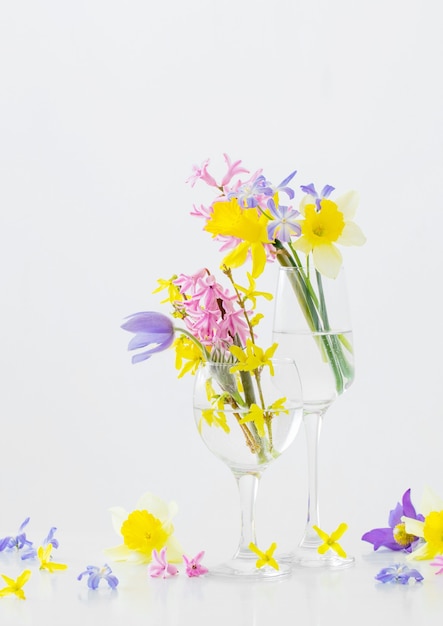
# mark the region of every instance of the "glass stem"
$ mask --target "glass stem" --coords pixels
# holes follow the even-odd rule
[[[308,488],[307,520],[304,534],[299,545],[303,548],[316,548],[322,543],[321,539],[313,528],[314,524],[320,528],[319,517],[318,478],[318,448],[324,411],[317,411],[311,412],[304,410],[303,419],[307,446]]]
[[[261,476],[260,473],[254,473],[240,474],[234,473],[238,486],[240,501],[241,525],[241,530],[239,546],[233,558],[246,558],[250,559],[257,558],[255,554],[248,548],[251,542],[256,544],[255,517],[255,507],[259,481]]]

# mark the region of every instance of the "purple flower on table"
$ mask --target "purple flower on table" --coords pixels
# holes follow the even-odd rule
[[[273,198],[268,200],[267,205],[269,212],[272,216],[272,218],[268,224],[267,229],[268,235],[270,240],[275,240],[277,239],[282,242],[287,242],[291,241],[291,236],[300,236],[301,232],[301,228],[296,218],[301,214],[297,210],[287,206],[276,206]]]
[[[84,576],[88,576],[87,584],[90,589],[96,590],[102,580],[106,581],[111,589],[115,589],[119,583],[118,579],[112,572],[111,568],[106,564],[101,567],[101,568],[96,566],[88,565],[85,570],[78,575],[77,580],[81,580]]]
[[[184,555],[183,554],[183,558],[186,568],[186,574],[190,577],[197,577],[208,573],[208,569],[200,563],[205,553],[204,551],[200,551],[195,557],[191,559]]]
[[[56,550],[59,546],[59,541],[54,537],[57,528],[52,526],[47,535],[43,541],[41,545],[45,549],[50,543]],[[37,549],[33,545],[29,545],[23,552],[21,558],[23,560],[25,560],[37,557]]]
[[[144,348],[149,349],[137,353],[132,356],[132,363],[137,363],[141,361],[149,359],[154,353],[162,351],[168,348],[172,345],[174,338],[174,327],[170,318],[162,314],[150,311],[151,312],[141,312],[130,315],[121,326],[121,328],[130,332],[134,333],[134,337],[129,341],[128,348],[129,351]]]
[[[165,547],[159,552],[155,549],[152,550],[152,561],[148,568],[148,572],[151,577],[160,577],[164,578],[171,577],[178,574],[178,569],[172,564],[168,563],[166,556],[166,552],[167,548]]]
[[[378,528],[367,532],[360,538],[363,540],[373,544],[374,550],[384,547],[390,550],[397,551],[403,550],[410,553],[418,539],[416,536],[406,533],[405,525],[402,521],[403,516],[421,521],[425,521],[423,515],[417,514],[415,509],[412,504],[410,494],[411,490],[409,489],[403,494],[402,503],[397,503],[396,507],[390,511],[388,523],[389,528]]]
[[[417,582],[421,582],[424,578],[417,569],[409,568],[403,564],[396,564],[383,568],[375,577],[375,579],[383,583],[392,583],[407,584],[412,577]]]
[[[8,536],[0,539],[0,552],[4,551],[7,548],[9,541],[10,538]]]
[[[0,539],[0,551],[11,549],[16,549],[19,551],[24,549],[27,550],[32,546],[32,542],[27,539],[25,529],[31,519],[28,516],[19,527],[17,535],[13,536],[7,536]]]

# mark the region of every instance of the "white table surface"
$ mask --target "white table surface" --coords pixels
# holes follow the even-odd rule
[[[112,591],[105,585],[94,591],[88,589],[85,578],[78,582],[77,576],[91,560],[91,539],[72,537],[69,543],[64,543],[63,558],[57,552],[57,559],[68,564],[68,570],[51,574],[38,569],[38,563],[29,564],[33,574],[24,588],[27,597],[25,601],[11,596],[0,598],[0,625],[5,626],[68,626],[73,625],[134,626],[152,624],[157,626],[196,625],[266,626],[272,624],[301,624],[311,626],[331,624],[403,624],[440,623],[443,618],[443,575],[436,575],[428,561],[413,563],[424,577],[424,582],[405,585],[380,583],[373,579],[382,567],[405,560],[405,556],[386,551],[371,552],[371,546],[362,542],[354,547],[355,565],[342,571],[296,568],[290,578],[274,582],[255,583],[234,581],[207,576],[191,579],[187,577],[182,566],[176,578],[154,579],[148,576],[146,567],[123,563],[110,563],[120,582],[116,590]],[[0,555],[0,572],[17,575],[24,568],[22,562],[10,555]],[[107,558],[97,552],[94,556],[96,565],[102,565]],[[210,567],[211,563],[206,559],[205,564]]]

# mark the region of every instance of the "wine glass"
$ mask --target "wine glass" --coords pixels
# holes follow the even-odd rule
[[[353,339],[349,312],[345,274],[342,266],[337,278],[327,278],[305,264],[298,267],[280,267],[276,294],[273,327],[274,341],[279,342],[278,355],[293,358],[297,364],[303,387],[303,421],[307,444],[308,480],[308,499],[306,528],[298,547],[290,556],[293,562],[301,565],[336,568],[350,566],[354,561],[353,557],[341,558],[329,551],[324,555],[320,555],[317,550],[322,541],[313,526],[320,527],[318,488],[318,447],[323,418],[328,408],[353,382],[354,374]]]
[[[279,564],[279,570],[267,565],[260,568],[256,566],[257,556],[249,547],[251,542],[257,546],[255,526],[255,505],[260,478],[265,469],[279,457],[295,439],[301,425],[303,408],[300,378],[293,359],[272,359],[269,366],[260,367],[252,371],[232,371],[233,363],[222,363],[206,362],[196,372],[194,388],[194,415],[199,434],[210,451],[230,468],[237,482],[240,497],[241,529],[239,545],[232,558],[210,570],[212,575],[241,577],[245,579],[273,579],[290,574],[290,564]]]

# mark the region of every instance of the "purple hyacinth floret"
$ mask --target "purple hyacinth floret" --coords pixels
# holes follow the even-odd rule
[[[59,547],[59,542],[54,536],[57,529],[56,527],[51,527],[46,537],[43,541],[41,545],[45,547],[50,544],[51,544],[55,550]],[[29,545],[23,552],[21,556],[21,560],[27,560],[32,559],[37,557],[37,549],[33,545]]]
[[[171,319],[164,315],[156,312],[149,311],[136,313],[128,317],[125,322],[121,325],[121,328],[130,332],[134,333],[134,337],[129,341],[128,350],[137,350],[143,348],[148,348],[147,350],[137,353],[132,356],[132,363],[137,363],[141,361],[149,359],[154,353],[162,351],[170,347],[174,339],[174,329]]]
[[[360,538],[363,540],[373,544],[374,550],[384,547],[390,550],[397,551],[403,550],[407,552],[411,552],[418,538],[412,535],[406,533],[404,525],[401,520],[403,516],[421,521],[425,521],[423,515],[417,514],[415,509],[412,504],[410,494],[411,490],[409,489],[403,494],[402,503],[397,503],[396,507],[390,511],[388,523],[390,527],[384,528],[377,528],[367,532]]]
[[[95,590],[97,589],[99,585],[101,580],[106,581],[111,589],[115,589],[119,583],[118,579],[112,572],[111,568],[106,564],[100,568],[96,566],[88,565],[85,570],[78,575],[77,580],[81,580],[84,575],[88,576],[87,584],[90,589]]]
[[[330,185],[325,185],[320,193],[317,192],[315,187],[313,183],[307,185],[302,185],[301,190],[307,194],[312,196],[315,200],[316,207],[317,213],[321,208],[321,200],[329,197],[332,192],[335,188]]]
[[[0,539],[0,552],[6,550],[10,550],[15,549],[19,551],[28,549],[32,546],[32,542],[27,539],[25,529],[31,519],[28,516],[19,527],[17,535],[13,536],[7,536]]]
[[[258,206],[261,198],[265,197],[272,196],[273,192],[272,186],[262,174],[254,177],[249,181],[240,185],[238,188],[232,191],[228,192],[227,196],[228,200],[236,198],[241,206],[247,208],[253,208]]]
[[[294,190],[290,187],[288,185],[289,182],[293,179],[297,172],[295,169],[294,171],[289,174],[278,186],[273,189],[273,192],[276,193],[284,192],[290,199],[293,199],[295,194]]]
[[[396,564],[383,568],[375,577],[375,579],[383,583],[392,583],[407,584],[411,578],[418,582],[422,582],[423,577],[417,569],[409,568],[403,564]]]

